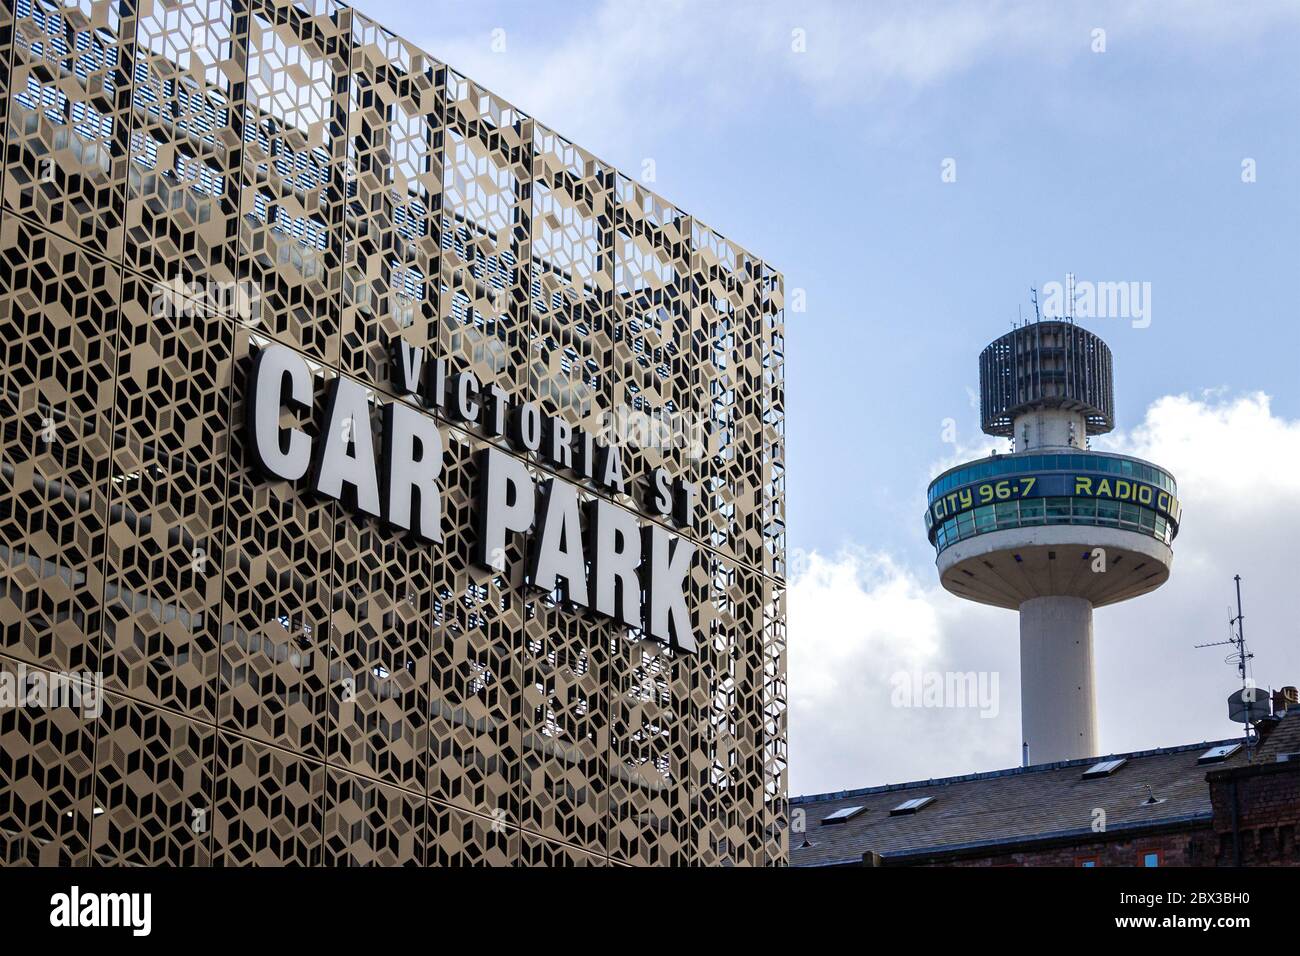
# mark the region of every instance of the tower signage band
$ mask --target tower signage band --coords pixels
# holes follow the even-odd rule
[[[1181,517],[1181,504],[1176,496],[1154,485],[1134,479],[1118,478],[1112,475],[1097,474],[1049,473],[1045,474],[1024,474],[1005,479],[972,483],[960,487],[934,500],[926,516],[927,529],[938,522],[982,506],[1010,500],[1066,496],[1091,497],[1151,507],[1177,524]]]
[[[615,494],[630,494],[617,442],[607,443],[542,410],[538,403],[513,401],[496,383],[484,384],[469,370],[449,374],[445,359],[429,359],[423,349],[396,338],[389,344],[390,375],[396,391],[411,400],[380,402],[382,433],[377,455],[372,434],[369,389],[341,374],[328,383],[323,417],[314,439],[302,428],[280,426],[282,409],[308,414],[313,406],[312,374],[305,359],[287,346],[270,344],[255,353],[244,400],[246,434],[254,466],[269,479],[295,482],[307,477],[311,491],[381,520],[420,541],[441,545],[443,444],[436,420],[427,411],[437,410],[453,421],[477,424],[486,435],[507,440],[515,450]],[[690,530],[697,496],[696,487],[656,467],[645,479],[642,494],[632,495],[649,521],[598,495],[581,503],[577,485],[557,477],[535,479],[524,461],[489,443],[477,453],[478,477],[472,562],[485,569],[505,573],[507,543],[514,532],[527,534],[525,585],[557,593],[574,607],[637,629],[688,652],[696,649],[686,592],[697,545],[659,522]]]

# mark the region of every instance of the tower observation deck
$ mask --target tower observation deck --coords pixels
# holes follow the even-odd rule
[[[1169,472],[1142,459],[1087,450],[1087,437],[1113,430],[1113,370],[1110,350],[1098,336],[1065,320],[1028,323],[995,340],[980,355],[981,420],[985,433],[1012,439],[1014,451],[959,465],[940,474],[930,484],[925,522],[943,587],[960,598],[1020,611],[1022,730],[1030,761],[1040,763],[1094,756],[1099,752],[1093,667],[1093,609],[1148,593],[1168,580],[1181,513],[1175,480]]]

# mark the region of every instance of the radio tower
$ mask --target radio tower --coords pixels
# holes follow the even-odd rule
[[[1094,684],[1093,609],[1149,593],[1168,579],[1180,516],[1175,480],[1169,472],[1140,459],[1088,450],[1087,438],[1114,428],[1111,351],[1099,337],[1068,321],[1031,321],[996,339],[980,355],[981,420],[985,434],[1012,439],[1014,451],[963,464],[938,475],[929,487],[926,523],[942,586],[960,598],[1019,611],[1023,762],[1044,763],[1098,755],[1099,751]]]

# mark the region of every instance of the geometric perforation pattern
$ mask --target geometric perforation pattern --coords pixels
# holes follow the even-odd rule
[[[147,865],[784,865],[787,857],[783,278],[773,267],[482,86],[337,0],[2,0],[0,37],[0,670],[89,671],[103,676],[100,709],[0,707],[0,863]],[[474,565],[480,451],[490,443],[520,456],[506,439],[432,409],[443,442],[441,543],[421,543],[298,482],[268,480],[255,469],[244,435],[245,396],[253,352],[274,343],[297,351],[312,370],[313,407],[280,416],[318,441],[328,384],[345,375],[372,393],[374,437],[383,438],[379,403],[400,400],[384,344],[397,337],[584,430],[617,434],[632,498],[565,474],[583,501],[605,495],[636,509],[652,467],[697,487],[689,597],[698,650],[689,654],[525,585],[526,536],[509,538],[504,572]],[[537,480],[559,473],[540,458],[525,458]]]

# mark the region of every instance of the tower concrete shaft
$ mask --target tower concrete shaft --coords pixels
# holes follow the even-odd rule
[[[1046,763],[1094,756],[1099,752],[1093,662],[1093,607],[1087,599],[1069,596],[1048,596],[1029,599],[1020,605],[1020,653],[1022,736],[1031,763]]]
[[[1087,416],[1082,412],[1057,408],[1036,408],[1029,411],[1022,412],[1015,417],[1013,431],[1015,446],[1018,450],[1026,451],[1042,448],[1084,448],[1087,434]]]
[[[1095,756],[1099,746],[1093,668],[1093,608],[1089,601],[1081,597],[1051,596],[1032,598],[1020,605],[1021,708],[1022,740],[1030,763],[1047,763]],[[1015,447],[1028,451],[1045,448],[1082,447],[1086,433],[1087,418],[1081,411],[1037,406],[1014,417]]]

